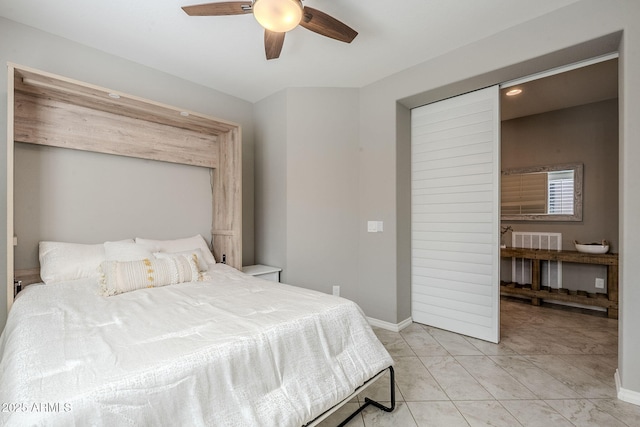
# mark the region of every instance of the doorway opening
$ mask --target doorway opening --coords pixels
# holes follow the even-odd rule
[[[617,318],[617,257],[610,254],[618,252],[618,140],[618,65],[617,54],[589,61],[552,74],[502,86],[500,95],[501,109],[501,166],[504,177],[513,178],[509,171],[517,170],[532,171],[521,175],[518,194],[502,186],[502,201],[501,242],[505,247],[501,261],[501,295],[526,299],[535,304],[553,304],[562,308],[574,307],[588,313]],[[552,196],[557,193],[549,173],[532,173],[538,170],[557,169],[556,165],[579,164],[583,168],[579,192],[567,195],[571,200],[579,198],[582,215],[578,220],[571,221],[554,219]],[[608,254],[599,258],[576,254],[563,255],[565,261],[527,260],[527,251],[518,248],[576,251],[575,243],[604,243],[608,244]],[[524,213],[520,215],[506,215],[514,209]],[[522,252],[524,257],[507,256]],[[570,190],[576,188],[572,180]],[[544,179],[531,179],[540,176]]]
[[[493,252],[492,246],[499,240],[501,226],[509,229],[504,242],[514,247],[513,233],[554,236],[562,251],[573,250],[574,241],[586,242],[606,239],[610,241],[610,252],[618,251],[618,145],[617,56],[594,61],[587,65],[518,83],[521,90],[518,103],[503,100],[504,108],[496,114],[496,128],[491,125],[493,97],[474,105],[474,96],[491,88],[469,93],[411,110],[411,249],[411,294],[412,318],[416,321],[471,336],[478,325],[499,328],[500,276],[513,284],[511,255],[502,260],[500,250]],[[491,224],[490,218],[500,218],[499,169],[551,166],[563,163],[580,164],[572,170],[584,179],[583,186],[572,185],[585,196],[579,212],[585,211],[571,220],[563,217],[561,221],[544,218],[539,212],[535,221],[522,218]],[[577,265],[574,259],[553,270],[557,280],[553,285],[555,292],[565,292],[573,298],[555,298],[566,305],[582,307],[573,297],[599,293],[578,288],[586,282],[610,292],[611,276],[617,277],[617,269],[595,265]],[[495,196],[491,196],[492,186],[482,189],[490,197],[481,200],[467,187],[482,184],[481,180],[489,177],[493,166],[498,173]],[[494,278],[492,267],[484,263],[488,257],[499,263]],[[554,171],[553,181],[567,180],[567,173]],[[499,96],[504,98],[508,89],[503,87],[501,93],[496,93],[495,106]],[[496,338],[481,338],[495,342],[499,339],[499,332],[488,335]],[[483,284],[484,288],[467,289],[469,284]],[[468,271],[471,266],[484,266],[482,271]],[[476,230],[478,223],[484,223],[489,229]],[[528,300],[538,303],[540,296],[530,296]],[[605,84],[605,74],[612,77],[610,85]],[[501,154],[494,160],[492,146]],[[426,314],[427,321],[420,321],[418,314]],[[607,307],[609,314],[617,315],[615,309]],[[467,281],[467,275],[474,275],[475,279]],[[599,304],[582,304],[590,308]],[[526,298],[521,292],[517,297]]]

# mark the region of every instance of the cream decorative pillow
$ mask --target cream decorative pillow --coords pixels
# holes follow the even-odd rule
[[[145,259],[137,261],[104,261],[100,266],[100,282],[103,296],[111,296],[139,289],[157,287],[188,282],[193,282],[201,280],[196,261],[192,256],[176,255],[162,259]]]
[[[204,259],[207,264],[215,264],[216,261],[207,244],[203,237],[199,234],[192,237],[169,240],[156,240],[140,238],[135,239],[136,243],[146,248],[152,252],[178,253],[192,250],[197,248],[201,249]]]
[[[208,271],[208,265],[204,257],[201,249],[197,248],[192,250],[174,253],[162,252],[154,252],[153,256],[159,259],[167,258],[172,257],[176,255],[180,255],[191,256],[195,260],[197,265],[200,272],[204,272]]]

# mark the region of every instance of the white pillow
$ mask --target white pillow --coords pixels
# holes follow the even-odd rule
[[[204,272],[208,271],[208,265],[205,260],[201,249],[197,248],[192,250],[174,253],[164,252],[154,252],[153,256],[160,259],[168,258],[177,255],[191,256],[196,262],[200,272]]]
[[[198,234],[198,235],[188,238],[168,240],[156,240],[140,238],[135,239],[136,243],[145,247],[152,252],[158,252],[177,253],[190,251],[194,249],[201,249],[204,259],[207,264],[215,264],[216,260],[210,251],[206,242],[202,236]]]
[[[138,261],[147,258],[153,258],[153,255],[146,247],[139,245],[132,241],[128,242],[104,242],[105,258],[106,261]]]
[[[146,259],[135,261],[104,261],[100,266],[100,282],[103,296],[111,296],[139,289],[159,287],[169,285],[197,281],[201,279],[196,262],[191,256],[176,255],[163,259]]]
[[[85,278],[98,277],[97,269],[105,259],[105,252],[103,244],[83,244],[48,241],[41,241],[39,246],[40,276],[44,283],[51,284]],[[129,239],[128,242],[133,243],[133,240]]]

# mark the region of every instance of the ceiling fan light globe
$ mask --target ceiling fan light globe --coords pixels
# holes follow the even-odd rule
[[[277,32],[286,32],[291,30],[297,26],[302,18],[303,12],[302,4],[300,0],[256,0],[253,6],[253,12],[254,16],[261,26],[270,31]]]

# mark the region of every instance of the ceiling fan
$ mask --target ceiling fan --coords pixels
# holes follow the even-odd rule
[[[181,7],[190,16],[218,16],[248,14],[252,13],[256,19],[265,29],[264,39],[266,56],[267,60],[279,58],[284,41],[285,33],[293,29],[299,25],[309,30],[319,34],[342,42],[349,43],[359,34],[350,27],[327,14],[318,10],[302,5],[302,0],[246,0],[242,1],[219,2]]]

